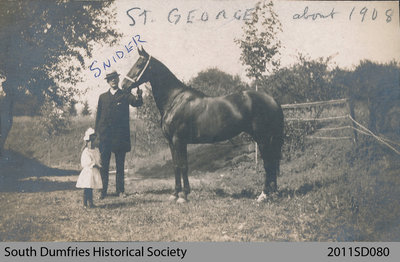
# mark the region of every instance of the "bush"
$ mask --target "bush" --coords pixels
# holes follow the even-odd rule
[[[338,69],[330,70],[331,59],[330,57],[326,58],[310,59],[299,53],[299,62],[293,66],[279,69],[273,74],[262,79],[260,89],[272,95],[279,103],[284,104],[300,103],[305,102],[327,100],[336,99],[345,97],[345,86],[341,86],[334,81],[333,81],[337,75],[341,75],[342,71]]]
[[[306,148],[305,143],[306,136],[313,134],[317,128],[316,122],[305,122],[289,121],[285,121],[285,127],[284,125],[285,130],[284,145],[282,149],[282,154],[289,160],[298,152],[304,152]]]
[[[56,105],[56,103],[50,100],[46,100],[42,107],[40,111],[41,115],[40,122],[44,128],[48,136],[58,135],[69,127],[70,119],[67,108],[61,108]]]

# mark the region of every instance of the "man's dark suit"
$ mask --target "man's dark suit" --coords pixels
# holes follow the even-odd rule
[[[115,153],[116,167],[116,189],[117,193],[124,193],[124,168],[125,154],[131,150],[129,119],[129,105],[136,107],[141,106],[143,103],[141,96],[137,98],[130,93],[119,89],[114,95],[109,91],[101,94],[99,98],[96,118],[95,129],[99,139],[102,165],[101,172],[103,185],[102,196],[105,196],[107,193],[109,173],[109,167],[111,152]]]

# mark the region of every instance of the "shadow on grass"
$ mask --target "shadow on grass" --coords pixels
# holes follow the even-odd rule
[[[297,189],[289,189],[287,188],[279,190],[278,195],[280,197],[288,197],[303,196],[307,194],[312,191],[316,191],[321,189],[322,188],[326,188],[335,183],[339,183],[338,181],[339,177],[335,179],[331,179],[323,181],[325,182],[317,181],[316,181],[312,183],[306,183],[301,186]]]
[[[216,195],[221,198],[225,198],[242,199],[244,198],[249,199],[253,199],[257,197],[257,193],[250,189],[244,189],[239,193],[226,193],[223,189],[219,188],[218,188],[214,190],[215,195]]]
[[[158,203],[162,201],[150,199],[149,200],[139,199],[131,199],[127,198],[118,202],[108,203],[102,204],[98,204],[97,203],[96,208],[107,209],[116,209],[120,208],[133,207],[139,205],[137,204],[141,204]]]
[[[51,168],[34,159],[28,158],[19,153],[12,151],[5,151],[4,154],[0,160],[0,192],[46,192],[62,190],[68,190],[75,189],[75,183],[77,182],[66,179],[67,176],[71,176],[78,175],[78,171],[74,170],[64,170],[56,168]]]
[[[230,141],[213,144],[191,146],[193,147],[188,149],[188,156],[189,176],[191,171],[210,172],[232,165],[232,162],[238,157],[243,157],[243,153],[247,153],[248,144],[232,144]],[[169,178],[174,176],[174,170],[172,161],[170,160],[165,161],[159,160],[159,163],[150,162],[148,166],[143,167],[136,171],[135,174],[144,178]]]
[[[327,181],[323,182],[317,181],[313,183],[306,183],[301,186],[297,189],[290,189],[286,188],[282,189],[278,189],[277,194],[273,197],[285,198],[290,197],[292,198],[296,196],[303,196],[314,190],[318,190],[324,187],[327,187],[332,184],[338,181],[330,180],[332,181]],[[216,196],[222,198],[245,199],[255,199],[258,197],[259,193],[251,189],[244,189],[239,193],[226,193],[222,188],[218,188],[212,191]]]
[[[151,189],[144,191],[143,192],[143,193],[148,194],[163,195],[167,194],[168,195],[172,194],[174,190],[172,188],[170,189],[162,189],[156,190],[158,189],[154,190],[152,189],[150,190]]]

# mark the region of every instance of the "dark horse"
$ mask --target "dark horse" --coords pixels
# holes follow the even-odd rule
[[[220,97],[209,97],[202,93],[185,85],[162,63],[148,54],[143,49],[139,49],[139,58],[122,82],[122,89],[135,87],[146,82],[150,82],[154,98],[161,115],[161,125],[162,131],[169,144],[175,171],[175,191],[169,199],[176,200],[180,203],[187,201],[187,196],[190,192],[188,176],[187,144],[212,143],[229,139],[243,132],[248,133],[257,142],[263,160],[266,173],[263,191],[257,200],[261,201],[266,198],[266,194],[277,191],[277,175],[279,171],[279,163],[281,156],[281,149],[283,142],[283,113],[281,108],[272,97],[262,92],[247,91]],[[181,178],[183,182],[183,195],[182,190]]]

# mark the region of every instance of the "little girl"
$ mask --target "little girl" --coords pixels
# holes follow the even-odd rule
[[[94,207],[93,202],[93,189],[102,189],[103,186],[100,174],[101,161],[99,149],[94,145],[95,135],[95,131],[92,127],[86,130],[84,137],[84,140],[86,144],[81,156],[81,164],[83,168],[78,178],[76,186],[78,188],[84,188],[83,195],[83,201],[84,207],[87,207],[89,203],[89,208]]]

